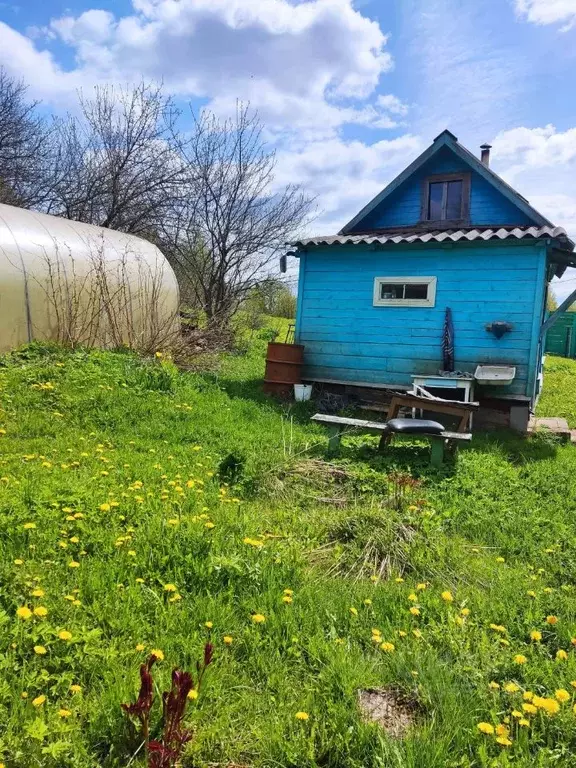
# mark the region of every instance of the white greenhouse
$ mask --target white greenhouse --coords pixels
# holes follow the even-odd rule
[[[0,353],[34,340],[52,340],[75,345],[114,347],[125,345],[145,351],[165,348],[173,343],[179,332],[179,291],[174,272],[159,249],[143,239],[116,231],[7,205],[0,204]]]

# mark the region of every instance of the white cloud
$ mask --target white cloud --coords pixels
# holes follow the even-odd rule
[[[354,9],[352,0],[132,0],[132,14],[118,17],[107,11],[93,9],[76,16],[68,15],[52,20],[44,32],[44,42],[57,38],[72,50],[77,65],[69,74],[58,69],[49,53],[41,50],[38,30],[34,30],[33,41],[4,25],[0,29],[0,64],[10,66],[10,49],[5,40],[11,37],[15,46],[28,50],[26,67],[19,66],[19,75],[34,81],[37,68],[49,61],[51,76],[36,84],[36,94],[51,100],[54,94],[81,83],[162,80],[168,90],[180,96],[208,98],[216,109],[229,110],[237,98],[250,101],[271,128],[301,128],[325,137],[347,122],[382,128],[395,127],[396,117],[405,114],[405,105],[391,95],[378,102],[371,98],[382,74],[393,68],[392,57],[386,49],[387,37],[376,22]]]
[[[528,21],[538,25],[563,24],[562,31],[567,31],[575,25],[576,21],[576,0],[515,0],[515,6],[517,14]]]

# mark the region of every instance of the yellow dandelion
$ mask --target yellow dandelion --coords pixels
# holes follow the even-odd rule
[[[546,618],[546,622],[550,625],[555,625],[559,622],[557,616],[553,615],[548,615]]]
[[[532,590],[528,590],[527,593],[528,596],[532,598],[535,598],[536,596],[536,592]]]
[[[309,719],[309,714],[303,711],[299,711],[295,713],[295,717],[297,720],[304,721]]]
[[[518,720],[518,725],[522,727],[529,727],[530,725],[530,721],[525,718],[520,718],[522,719]]]
[[[44,655],[47,653],[47,649],[44,646],[40,645],[35,645],[34,648],[34,652],[38,655]]]
[[[111,507],[109,503],[103,503],[99,505],[99,510],[103,512],[107,512],[111,510]]]
[[[266,621],[266,617],[262,614],[258,613],[251,615],[251,619],[254,623],[258,624],[262,624]]]
[[[289,595],[283,595],[282,598],[282,602],[286,604],[290,604],[293,602],[293,598]]]
[[[393,653],[395,650],[395,646],[393,643],[389,642],[384,642],[380,644],[380,648],[383,652],[388,653]]]
[[[535,642],[540,642],[542,638],[542,634],[539,630],[534,630],[530,632],[530,639]]]
[[[414,616],[419,616],[420,614],[420,610],[415,606],[411,606],[409,610],[410,613]]]
[[[416,594],[414,593],[412,593],[408,595],[408,600],[414,602],[416,602],[418,598]]]
[[[15,565],[20,566],[24,564],[24,562],[23,560],[18,558],[19,559],[15,559],[14,562]]]
[[[563,661],[567,659],[568,655],[566,651],[562,649],[559,649],[556,653],[556,659],[559,660]]]
[[[509,729],[505,724],[501,723],[496,726],[495,731],[498,736],[508,736],[509,733]]]
[[[80,567],[80,563],[76,561],[73,560],[68,563],[68,567],[72,568],[76,568]]]
[[[499,736],[497,737],[496,737],[495,741],[502,746],[508,747],[512,745],[513,741],[506,736]]]
[[[443,601],[450,603],[453,602],[453,597],[452,593],[448,590],[441,592],[441,597]]]
[[[522,654],[516,654],[513,659],[514,663],[521,665],[527,663],[527,657]]]
[[[536,714],[537,712],[537,708],[534,704],[526,702],[524,703],[523,703],[522,707],[525,713],[530,714]]]
[[[39,695],[39,696],[33,699],[32,701],[32,705],[37,708],[42,706],[46,701],[46,696],[44,695]]]
[[[233,643],[233,637],[228,635],[223,636],[223,640],[224,644],[229,646],[230,645]]]
[[[43,597],[45,596],[45,592],[43,589],[39,588],[35,589],[34,589],[31,594],[35,597]]]
[[[559,702],[564,703],[570,700],[571,696],[569,692],[567,690],[563,689],[557,689],[555,692],[555,697]]]
[[[48,611],[46,607],[42,606],[38,606],[34,608],[33,612],[35,616],[42,618],[46,617],[48,615]]]
[[[482,733],[488,735],[490,735],[494,733],[494,728],[490,723],[486,722],[481,722],[477,724],[477,729]]]
[[[67,630],[60,630],[58,634],[59,639],[60,639],[64,641],[70,641],[72,638],[72,633]]]
[[[142,643],[138,643],[135,647],[136,651],[141,652],[145,650],[145,645]]]
[[[151,649],[150,654],[160,661],[164,660],[164,654],[162,650],[158,649]]]
[[[416,590],[419,591],[425,590],[427,588],[427,584],[425,583],[418,583],[416,586]]]
[[[33,522],[26,522],[23,526],[23,527],[25,530],[29,530],[36,529],[37,525]]]
[[[177,586],[171,583],[168,583],[164,585],[164,591],[170,593],[176,592],[177,590]]]
[[[488,686],[490,690],[499,690],[501,685],[494,681],[491,681]]]
[[[74,694],[80,693],[82,691],[82,687],[78,684],[74,684],[70,685],[70,691]]]
[[[73,713],[69,710],[63,708],[58,710],[58,713],[59,717],[64,718],[70,717]]]
[[[26,606],[22,606],[17,609],[16,614],[18,617],[24,620],[28,620],[33,614],[31,610]]]
[[[208,629],[212,629],[213,627],[213,622],[211,621],[206,621],[205,623],[205,627]]]
[[[187,693],[187,698],[191,700],[195,700],[197,699],[199,694],[197,689],[192,689]]]
[[[504,685],[504,690],[508,693],[514,693],[519,691],[520,689],[518,685],[513,682],[509,682]]]

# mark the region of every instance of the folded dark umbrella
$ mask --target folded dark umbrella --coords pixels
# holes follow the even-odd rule
[[[446,307],[442,346],[443,360],[443,370],[445,371],[454,372],[454,330],[451,309]]]

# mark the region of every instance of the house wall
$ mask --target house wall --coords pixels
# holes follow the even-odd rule
[[[469,172],[470,168],[460,158],[447,148],[443,148],[384,201],[378,206],[351,231],[367,231],[374,229],[393,227],[403,227],[415,225],[420,221],[421,207],[421,187],[423,179],[434,174]],[[473,171],[471,175],[470,208],[470,223],[475,226],[534,225],[532,220],[477,173]]]
[[[490,387],[490,394],[518,394],[532,397],[537,364],[538,336],[543,308],[545,281],[545,245],[536,242],[529,245],[507,241],[477,244],[465,243],[446,247],[417,244],[385,246],[378,250],[362,245],[313,247],[301,255],[296,339],[304,345],[304,377],[378,383],[389,386],[409,386],[412,374],[435,374],[441,366],[443,326],[446,306],[452,309],[455,334],[455,369],[473,372],[478,363],[509,364],[517,367],[516,380],[506,388]],[[373,307],[373,288],[375,276],[437,276],[436,302],[434,308],[392,307]],[[513,330],[499,340],[485,330],[485,325],[497,319],[513,323]]]

